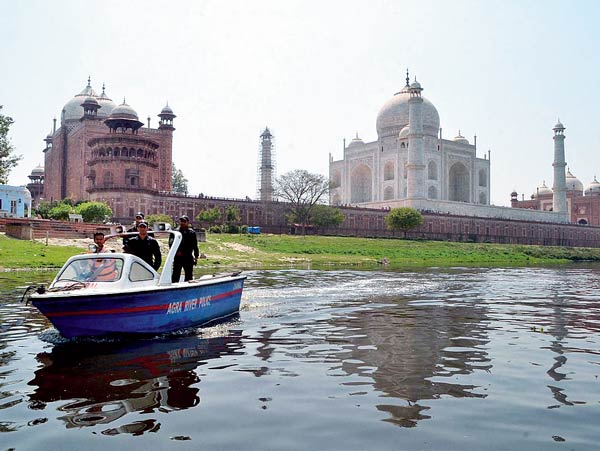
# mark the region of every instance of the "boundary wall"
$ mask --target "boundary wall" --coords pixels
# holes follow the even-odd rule
[[[424,222],[422,226],[407,233],[406,238],[470,242],[478,242],[583,247],[600,247],[600,227],[567,223],[553,223],[544,221],[516,220],[502,218],[465,216],[427,211],[422,211]],[[200,211],[216,207],[220,209],[224,216],[226,208],[233,205],[240,210],[240,220],[237,225],[260,226],[262,232],[279,234],[300,233],[298,229],[287,225],[286,216],[289,204],[282,202],[267,202],[238,199],[176,195],[158,195],[150,211],[145,211],[146,215],[161,213],[166,214],[175,219],[184,214],[194,219]],[[337,207],[345,216],[344,222],[337,228],[321,228],[309,227],[306,232],[312,234],[370,237],[403,237],[405,233],[388,231],[384,220],[390,209],[384,208],[343,207]],[[33,237],[37,239],[46,237],[75,238],[91,237],[96,230],[108,233],[111,226],[102,224],[75,223],[29,218],[0,218],[0,232],[6,231],[6,223],[31,223]],[[114,218],[118,221],[127,226],[131,223],[131,218]],[[192,219],[195,229],[201,227],[197,220]]]

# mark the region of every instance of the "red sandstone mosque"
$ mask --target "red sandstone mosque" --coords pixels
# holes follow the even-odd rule
[[[585,187],[581,181],[568,170],[566,176],[566,182],[567,190],[566,192],[568,209],[570,216],[570,222],[582,225],[600,225],[600,183],[596,178]],[[521,193],[521,200],[518,199],[519,195],[515,190],[511,194],[511,206],[514,208],[521,208],[550,211],[553,207],[553,189],[547,186],[544,180],[542,185],[536,188],[536,191],[531,195],[529,199],[525,199],[525,195]]]
[[[102,201],[110,204],[116,217],[133,217],[135,210],[149,211],[155,197],[159,192],[172,192],[172,160],[173,120],[176,116],[167,104],[158,115],[159,119],[158,128],[150,127],[150,117],[145,128],[135,110],[124,101],[121,105],[116,105],[106,93],[104,85],[100,96],[95,92],[88,77],[88,82],[82,91],[67,102],[62,109],[60,127],[56,130],[56,120],[52,134],[46,136],[44,154],[45,166],[41,175],[40,168],[35,168],[29,178],[35,206],[41,196],[48,201],[64,199]]]

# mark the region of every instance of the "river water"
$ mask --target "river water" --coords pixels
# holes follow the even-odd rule
[[[327,450],[506,450],[599,449],[600,433],[600,268],[572,266],[556,268],[479,269],[463,268],[396,271],[306,270],[249,271],[239,317],[216,326],[152,339],[69,342],[59,336],[33,306],[20,304],[18,294],[25,284],[51,279],[51,273],[0,273],[0,450],[87,450],[283,450],[294,449]]]

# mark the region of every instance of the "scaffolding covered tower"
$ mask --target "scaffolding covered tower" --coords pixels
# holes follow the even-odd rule
[[[275,176],[275,149],[274,138],[267,126],[260,136],[259,152],[257,170],[257,199],[261,201],[274,201],[274,190],[273,183]]]

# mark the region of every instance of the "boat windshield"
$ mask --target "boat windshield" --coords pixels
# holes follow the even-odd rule
[[[121,277],[124,262],[122,258],[110,257],[104,257],[93,259],[81,259],[72,261],[69,265],[65,267],[58,277],[56,281],[104,282],[113,282],[118,281]]]

